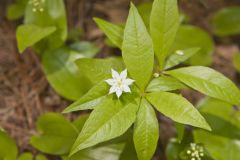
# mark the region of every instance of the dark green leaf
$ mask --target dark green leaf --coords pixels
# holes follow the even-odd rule
[[[182,140],[184,135],[185,129],[185,125],[175,122],[175,127],[177,131],[177,139],[180,144]]]
[[[229,139],[224,137],[213,135],[205,131],[197,130],[198,131],[194,131],[194,136],[195,142],[204,144],[204,145],[212,157],[217,160],[236,160],[240,159],[240,142],[239,138],[238,140]]]
[[[84,33],[83,28],[79,27],[81,26],[75,26],[77,27],[73,28],[68,32],[67,39],[68,42],[72,42],[81,43],[79,41],[81,40],[83,36],[83,31]]]
[[[195,66],[193,67],[186,67],[169,71],[165,72],[167,73],[181,81],[192,88],[201,92],[211,97],[213,97],[227,102],[231,104],[239,105],[240,103],[240,92],[239,90],[233,82],[220,73],[208,67]]]
[[[43,11],[38,11],[34,12],[34,5],[30,3],[29,2],[26,9],[24,23],[27,24],[31,24],[36,25],[40,27],[47,27],[52,26],[56,27],[56,32],[42,41],[41,43],[34,47],[39,51],[42,51],[48,49],[54,49],[59,47],[63,44],[67,37],[67,23],[65,9],[64,1],[62,0],[47,0],[38,2],[42,4]]]
[[[228,7],[230,8],[225,8],[215,13],[212,24],[213,26],[213,30],[215,33],[216,34],[220,36],[226,36],[230,35],[239,34],[240,32],[240,23],[238,23],[240,20],[240,7]]]
[[[138,157],[139,160],[151,160],[154,153],[156,149],[159,136],[159,130],[158,121],[155,112],[150,104],[144,99],[142,99],[141,102],[140,107],[138,111],[136,121],[134,127],[134,142]]]
[[[121,156],[120,156],[119,160],[138,160],[136,151],[134,146],[133,137],[134,136],[129,136],[129,138],[124,142],[126,142],[124,150],[122,152]],[[130,131],[132,131],[131,129]]]
[[[150,1],[145,1],[147,2],[143,2],[138,5],[137,8],[139,12],[139,13],[141,16],[144,22],[148,29],[149,25],[149,23],[150,15],[152,7],[152,2]]]
[[[240,121],[239,116],[240,118],[240,112],[236,110],[238,109],[235,107],[233,107],[229,104],[219,100],[208,98],[210,99],[204,99],[199,106],[202,114],[210,125],[212,129],[211,135],[212,134],[214,134],[234,139],[240,139]]]
[[[22,153],[18,158],[18,160],[33,160],[33,156],[32,153],[28,152],[24,152],[26,153]]]
[[[173,93],[165,92],[155,92],[147,94],[147,98],[154,107],[160,112],[175,121],[181,123],[186,124],[205,129],[210,130],[212,130],[211,129],[205,120],[194,106],[183,97],[179,95]]]
[[[239,139],[240,133],[240,112],[236,110],[238,108],[234,107],[233,107],[229,104],[215,99],[207,98],[200,102],[199,106],[201,111],[206,119],[208,121],[212,128],[212,132],[206,132],[198,130],[194,131],[194,137],[196,142],[199,143],[203,143],[204,145],[212,156],[215,159],[219,160],[232,159],[232,160],[239,159],[240,155],[239,153],[240,147],[240,143]]]
[[[69,47],[74,50],[80,53],[81,54],[82,54],[87,58],[92,58],[96,55],[99,50],[99,48],[93,44],[89,42],[85,41],[78,41],[80,42],[76,42],[70,45]]]
[[[151,13],[150,20],[150,31],[154,46],[155,53],[158,58],[161,70],[162,68],[163,70],[164,61],[166,57],[169,53],[174,41],[176,33],[178,29],[179,25],[179,15],[178,11],[177,0],[154,0]]]
[[[142,92],[145,88],[152,74],[154,61],[154,54],[152,41],[142,20],[137,10],[133,4],[131,4],[131,6],[128,17],[124,32],[124,38],[122,48],[122,54],[124,62],[131,76],[136,82],[136,83],[140,88]]]
[[[76,52],[66,47],[63,47],[56,50],[46,52],[43,56],[42,62],[44,71],[50,84],[58,93],[66,98],[73,100],[76,100],[86,93],[91,86],[91,82],[84,76],[75,63],[75,60],[79,59],[84,57],[84,55]]]
[[[17,28],[17,33],[16,33],[18,45],[18,48],[21,53],[27,48],[32,46],[43,39],[51,34],[56,31],[56,28],[54,26],[48,27],[40,27],[36,25],[33,25],[29,24],[27,25],[22,25]]]
[[[24,14],[25,10],[28,0],[16,0],[16,2],[12,4],[7,7],[7,18],[10,20],[15,20],[21,18]]]
[[[39,154],[36,156],[36,160],[49,160],[43,155]]]
[[[183,149],[181,145],[180,145],[178,140],[176,139],[170,139],[170,140],[166,148],[166,152],[165,150],[166,154],[167,160],[180,160],[179,155],[180,153]]]
[[[181,25],[176,35],[175,41],[173,46],[173,50],[171,51],[180,50],[184,50],[190,48],[199,47],[200,49],[193,57],[192,56],[188,62],[189,63],[192,65],[204,65],[206,66],[211,64],[212,62],[212,55],[214,51],[214,43],[211,37],[208,33],[201,29],[197,27],[189,25]],[[195,36],[194,37],[194,38],[191,37]]]
[[[12,138],[7,135],[8,134],[2,131],[0,131],[0,159],[3,160],[16,160],[17,153],[17,151],[18,153],[16,144]]]
[[[164,75],[157,78],[154,78],[149,84],[147,87],[146,91],[148,92],[152,92],[167,91],[172,91],[180,89],[187,87],[186,86],[176,79],[169,76],[164,76]]]
[[[39,135],[34,135],[31,139],[31,144],[36,148],[41,151],[45,153],[56,155],[63,155],[69,153],[70,149],[77,137],[78,133],[78,131],[76,127],[64,118],[61,114],[53,113],[48,113],[44,115],[43,115],[38,119],[37,124],[37,128],[40,133]]]
[[[73,125],[77,128],[79,133],[80,133],[80,132],[82,129],[86,121],[89,117],[89,114],[84,114],[82,115],[73,122]]]
[[[110,23],[106,21],[99,18],[94,18],[94,20],[102,31],[103,31],[113,44],[119,48],[123,47],[122,46],[123,36],[124,28],[122,26]]]

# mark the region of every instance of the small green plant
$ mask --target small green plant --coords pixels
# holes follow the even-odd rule
[[[84,77],[74,62],[77,59],[86,57],[91,58],[99,51],[98,47],[89,42],[83,41],[80,40],[80,34],[79,29],[74,29],[68,33],[67,28],[67,21],[64,0],[16,0],[16,2],[9,6],[7,15],[9,19],[16,19],[22,16],[24,17],[24,23],[17,28],[16,34],[19,52],[21,53],[31,46],[41,59],[44,72],[51,86],[62,96],[71,100],[76,100],[82,96],[92,86],[88,79]]]
[[[205,160],[223,160],[232,159],[232,160],[240,158],[240,152],[239,154],[240,146],[239,140],[240,136],[240,116],[239,107],[233,106],[223,101],[211,98],[205,98],[199,102],[198,107],[201,113],[206,119],[212,129],[212,132],[209,132],[196,128],[189,133],[189,130],[185,132],[181,143],[175,138],[170,141],[166,150],[167,160],[180,160],[189,159],[185,157],[192,156],[192,154],[187,154],[190,144],[194,143],[202,147],[204,152],[204,156],[198,158]]]
[[[84,124],[89,115],[87,114],[81,116],[74,121],[70,122],[60,114],[56,113],[48,113],[39,117],[37,123],[37,127],[40,134],[34,135],[31,139],[31,143],[34,147],[42,152],[60,157],[64,160],[75,160],[79,159],[90,160],[109,159],[114,160],[129,160],[136,159],[136,154],[134,154],[134,149],[132,139],[132,133],[130,132],[127,133],[118,138],[90,148],[82,150],[70,158],[67,156],[70,152],[71,147],[74,143]]]
[[[171,51],[179,25],[179,17],[177,4],[177,0],[154,0],[151,13],[149,20],[149,32],[136,8],[132,3],[129,13],[126,24],[124,28],[96,18],[95,21],[112,42],[122,50],[122,59],[111,58],[109,59],[78,59],[76,63],[83,73],[95,86],[88,91],[84,96],[64,110],[64,113],[75,111],[92,109],[93,110],[82,129],[70,152],[70,157],[85,149],[120,136],[127,132],[134,124],[133,133],[133,139],[138,158],[141,160],[150,160],[155,152],[159,136],[159,127],[158,122],[154,108],[177,123],[189,125],[208,130],[212,129],[196,108],[182,96],[174,91],[181,89],[184,87],[189,87],[211,97],[222,100],[233,105],[240,105],[240,91],[228,78],[212,69],[200,66],[188,67],[172,69],[192,56],[200,48],[193,48]],[[127,79],[127,70],[128,74],[129,79]],[[121,72],[120,74],[115,71]]]
[[[228,7],[224,8],[215,13],[213,17],[212,24],[213,31],[216,35],[221,36],[225,36],[238,35],[240,32],[240,24],[238,23],[236,23],[240,21],[240,7]]]
[[[30,153],[22,153],[18,158],[18,149],[14,140],[4,131],[1,131],[0,129],[0,159],[7,160],[35,160],[46,160],[48,159],[44,156],[40,154],[36,155],[34,159],[34,156]]]
[[[189,24],[188,19],[190,19],[190,15],[185,15],[185,13],[180,11],[179,20],[180,24],[173,43],[172,48],[171,46],[170,52],[173,52],[177,50],[184,50],[190,48],[199,47],[199,50],[196,52],[186,61],[183,63],[190,65],[195,65],[208,66],[212,64],[212,55],[214,51],[214,42],[210,35],[205,31],[199,27]],[[148,29],[150,24],[150,20],[149,22],[152,5],[152,2],[147,1],[137,6],[139,13],[142,17],[143,21]],[[114,34],[119,37],[115,37],[110,36],[112,43],[108,43],[112,46],[116,46],[120,48],[121,48],[121,44],[122,40],[123,39],[119,38],[123,36],[124,25],[120,25],[112,24],[112,34]],[[99,25],[99,27],[103,30],[107,30],[111,26],[105,27],[99,23],[108,23],[105,21],[98,20],[96,21]],[[192,38],[192,35],[194,35],[194,38]],[[104,32],[107,34],[109,33]],[[106,42],[109,42],[109,38],[108,41]]]

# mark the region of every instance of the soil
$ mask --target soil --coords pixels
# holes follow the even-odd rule
[[[48,112],[61,112],[70,102],[59,96],[49,85],[42,71],[41,65],[39,61],[39,57],[29,48],[24,54],[19,55],[16,45],[15,31],[18,24],[21,24],[21,20],[17,21],[8,21],[5,17],[6,6],[11,3],[11,0],[1,0],[0,5],[0,94],[0,124],[16,141],[21,152],[26,151],[38,152],[29,145],[29,137],[36,132],[35,123],[38,117],[42,114]],[[82,39],[91,41],[102,47],[97,57],[104,57],[112,54],[119,53],[119,51],[111,48],[104,44],[104,35],[95,24],[92,20],[92,17],[101,17],[115,23],[124,23],[128,13],[129,0],[74,0],[66,1],[68,20],[68,25],[70,29],[77,27],[83,28],[84,32]],[[224,7],[229,6],[236,5],[240,6],[240,0],[180,0],[179,4],[181,8],[186,14],[190,16],[190,23],[198,26],[209,32],[214,38],[216,45],[213,57],[214,61],[212,67],[226,75],[240,86],[240,81],[232,64],[232,56],[239,51],[240,41],[239,37],[220,38],[213,35],[209,24],[214,12]],[[164,154],[164,149],[168,141],[176,133],[170,120],[160,115],[159,116],[161,136],[154,160],[161,160],[165,159]],[[204,96],[192,91],[184,91],[183,94],[194,104]],[[71,113],[66,117],[72,118]],[[135,3],[140,3],[142,0],[139,0]]]

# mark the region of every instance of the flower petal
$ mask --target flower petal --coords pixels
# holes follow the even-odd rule
[[[128,79],[124,79],[123,82],[124,85],[130,85],[136,80]]]
[[[111,69],[113,79],[116,79],[120,77],[119,73],[113,69]]]
[[[127,86],[129,85],[123,85],[123,91],[126,92],[130,93],[131,91],[129,87]]]
[[[120,77],[123,79],[126,79],[127,77],[127,69],[126,69],[120,73]]]
[[[119,98],[122,94],[122,90],[121,89],[117,89],[116,92],[117,97]]]
[[[111,94],[115,92],[116,92],[117,88],[118,87],[112,86],[109,91],[109,94]]]
[[[115,79],[108,79],[104,81],[110,85],[114,85],[116,83]]]

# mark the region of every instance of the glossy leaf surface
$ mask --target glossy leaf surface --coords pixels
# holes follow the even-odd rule
[[[214,33],[220,36],[227,36],[231,35],[238,34],[240,33],[240,24],[238,23],[236,23],[240,21],[240,7],[230,7],[217,11],[214,15],[212,23],[213,27],[213,31],[216,32]]]
[[[77,152],[100,143],[117,137],[123,134],[132,124],[135,120],[136,114],[138,107],[138,103],[136,102],[132,102],[124,106],[121,105],[119,101],[113,101],[109,96],[107,99],[92,112],[89,118],[86,122],[82,130],[74,144],[70,153],[70,156],[72,156]]]
[[[173,93],[165,92],[152,92],[154,93],[150,93],[146,96],[150,103],[160,112],[166,116],[177,122],[194,126],[209,130],[211,130],[211,129],[205,120],[194,106],[183,97],[179,95]]]
[[[159,136],[159,130],[158,121],[155,112],[150,104],[144,99],[142,99],[141,102],[137,115],[136,121],[134,125],[134,142],[138,157],[139,160],[148,160],[152,159],[153,154],[154,154],[156,149]]]
[[[240,103],[240,92],[239,90],[233,82],[227,78],[222,74],[210,68],[206,67],[199,66],[196,66],[192,67],[186,67],[173,70],[167,72],[167,73],[181,81],[190,87],[198,91],[211,97],[213,97],[227,102],[231,104],[239,105]]]
[[[59,94],[68,99],[72,100],[76,100],[78,99],[88,91],[91,87],[91,82],[83,75],[81,70],[80,70],[74,62],[78,59],[84,58],[85,56],[66,47],[62,47],[53,51],[49,51],[44,54],[42,59],[42,63],[45,74],[46,75],[48,80],[51,85]]]
[[[21,53],[27,48],[35,44],[51,34],[56,31],[56,28],[54,26],[48,27],[40,27],[36,25],[32,25],[28,24],[30,25],[22,25],[18,27],[16,35],[17,37],[18,44],[18,48]]]
[[[152,74],[153,68],[154,58],[154,54],[152,41],[144,24],[142,19],[139,14],[136,8],[132,3],[131,6],[128,17],[124,32],[124,35],[122,49],[122,54],[124,62],[131,76],[142,91],[144,90]]]
[[[155,53],[158,58],[161,70],[163,67],[165,58],[166,58],[169,53],[174,41],[176,33],[178,29],[179,25],[179,15],[178,11],[177,0],[154,0],[152,7],[152,9],[150,19],[150,31],[154,46]]]

